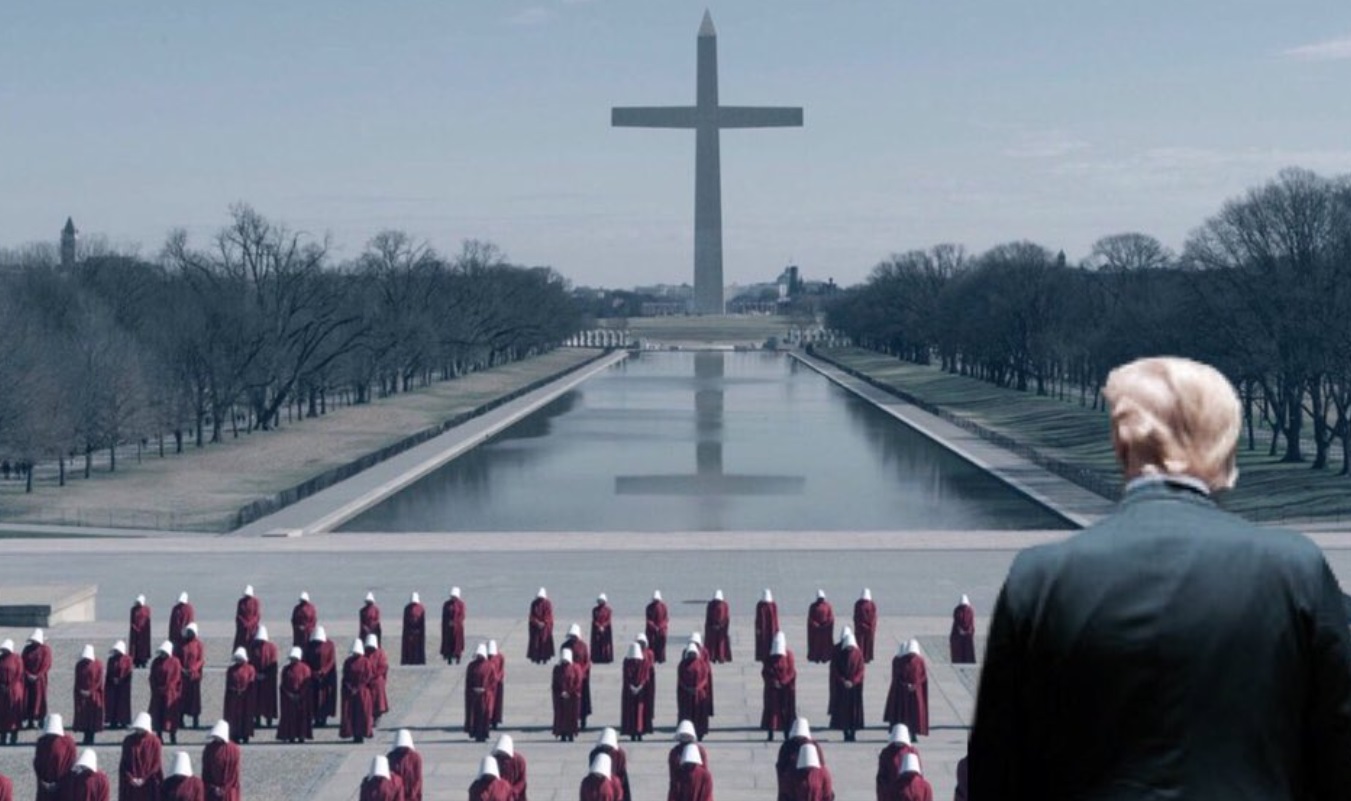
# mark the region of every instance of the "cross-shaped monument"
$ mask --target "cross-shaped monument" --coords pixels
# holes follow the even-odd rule
[[[799,127],[803,124],[803,110],[799,107],[768,107],[720,106],[718,101],[717,48],[716,32],[710,14],[706,9],[697,37],[697,93],[696,106],[649,107],[616,107],[612,109],[612,127],[633,127],[696,129],[694,285],[694,312],[719,315],[724,312],[722,254],[720,171],[720,129],[727,128]]]

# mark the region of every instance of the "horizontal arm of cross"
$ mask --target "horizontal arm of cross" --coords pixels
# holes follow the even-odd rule
[[[671,106],[667,107],[612,107],[612,127],[680,128],[691,129],[696,128],[698,120],[696,108],[691,106]]]
[[[803,126],[803,109],[799,107],[760,107],[738,106],[719,106],[718,111],[718,128],[725,128],[799,127]]]

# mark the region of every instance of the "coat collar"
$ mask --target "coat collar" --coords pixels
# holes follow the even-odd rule
[[[1126,504],[1140,500],[1166,498],[1192,501],[1208,505],[1213,505],[1209,487],[1202,481],[1192,476],[1182,475],[1147,475],[1134,478],[1125,485],[1121,503]]]

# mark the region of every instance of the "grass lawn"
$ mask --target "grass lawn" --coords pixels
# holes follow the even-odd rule
[[[854,348],[823,351],[829,358],[941,408],[967,418],[1049,456],[1113,479],[1119,474],[1110,444],[1107,413],[1080,406],[1077,395],[1066,401],[1003,388],[971,378],[947,374],[936,367],[911,364],[875,352]],[[1282,464],[1266,454],[1269,440],[1259,429],[1254,451],[1239,450],[1240,478],[1236,489],[1222,497],[1222,506],[1252,519],[1268,521],[1319,521],[1351,519],[1351,477],[1337,475],[1338,467],[1314,472],[1307,464]],[[1332,464],[1340,466],[1340,452],[1334,448]]]

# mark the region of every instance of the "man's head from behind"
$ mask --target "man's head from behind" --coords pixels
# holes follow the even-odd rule
[[[1154,357],[1135,360],[1112,370],[1107,379],[1103,394],[1111,409],[1113,447],[1128,479],[1146,475],[1177,475],[1198,478],[1214,492],[1231,488],[1237,479],[1236,452],[1241,426],[1241,407],[1232,385],[1219,371],[1205,364],[1181,357]]]

